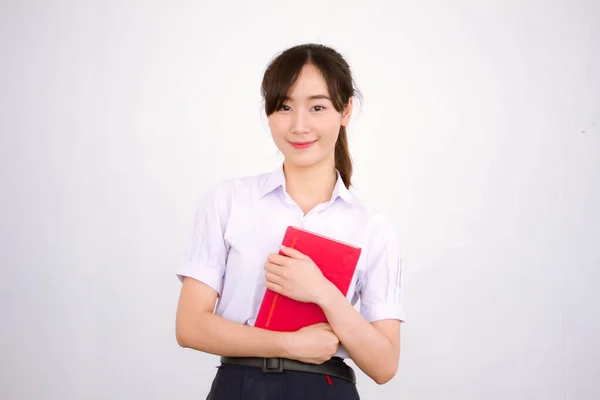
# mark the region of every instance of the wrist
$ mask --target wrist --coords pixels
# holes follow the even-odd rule
[[[318,294],[314,302],[316,304],[323,309],[328,308],[332,301],[334,301],[337,296],[341,295],[341,293],[335,285],[329,280],[325,280],[322,290]]]
[[[294,337],[295,339],[295,332],[278,332],[277,338],[277,345],[279,357],[284,358],[293,358],[294,354],[294,350],[293,347],[295,342]]]

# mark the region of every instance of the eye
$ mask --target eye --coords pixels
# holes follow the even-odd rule
[[[282,105],[279,109],[279,110],[284,111],[290,111],[291,109],[290,107],[284,104],[285,105]]]
[[[322,111],[326,109],[325,108],[324,106],[317,105],[319,106],[314,106],[313,109],[318,112],[318,111]]]

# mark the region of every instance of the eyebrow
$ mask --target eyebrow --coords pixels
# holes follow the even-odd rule
[[[313,95],[308,97],[308,100],[314,100],[323,99],[331,101],[330,97],[326,95],[320,94],[316,94],[318,95]],[[292,99],[291,98],[285,95],[284,100],[288,101]]]

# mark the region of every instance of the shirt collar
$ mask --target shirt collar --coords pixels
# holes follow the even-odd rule
[[[286,188],[285,177],[282,164],[278,168],[271,173],[267,175],[266,179],[260,189],[260,196],[261,198],[281,187],[285,192]],[[346,187],[340,173],[336,169],[337,175],[337,180],[332,195],[331,201],[333,201],[339,197],[350,204],[353,200],[353,195]]]

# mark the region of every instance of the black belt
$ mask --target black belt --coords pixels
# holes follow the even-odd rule
[[[228,357],[222,356],[220,360],[222,364],[233,364],[261,368],[264,373],[281,373],[285,370],[316,373],[335,377],[349,381],[356,385],[356,377],[353,369],[345,363],[341,358],[335,357],[320,365],[305,363],[299,361],[283,358],[236,357]]]

